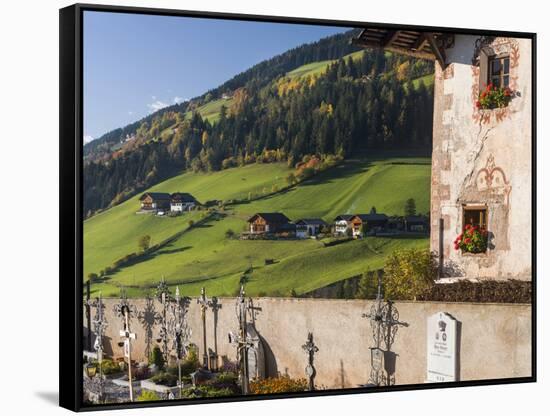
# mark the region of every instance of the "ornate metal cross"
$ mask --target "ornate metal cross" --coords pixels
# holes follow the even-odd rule
[[[386,362],[391,353],[391,347],[393,343],[399,326],[407,326],[409,324],[399,321],[399,314],[392,301],[384,302],[381,291],[382,287],[382,274],[378,272],[378,281],[377,296],[368,314],[362,314],[362,317],[369,319],[371,324],[374,346],[370,347],[371,353],[371,372],[369,380],[369,384],[377,386],[384,385],[388,386],[395,384],[395,373],[387,371],[388,367]]]
[[[245,395],[249,393],[249,379],[248,356],[248,350],[254,346],[253,342],[249,338],[247,332],[247,314],[250,305],[246,302],[244,287],[245,286],[241,285],[239,296],[236,300],[235,309],[236,314],[239,324],[238,334],[236,336],[232,333],[229,334],[229,339],[230,343],[236,344],[237,350],[237,360],[239,363],[239,369],[242,393]]]
[[[145,331],[145,344],[146,342],[145,353],[148,359],[151,355],[151,348],[153,341],[153,328],[156,324],[163,325],[163,318],[162,314],[156,311],[155,306],[154,300],[151,296],[147,296],[145,301],[145,305],[144,309],[139,311],[137,317]]]
[[[222,308],[222,304],[219,301],[217,297],[212,297],[212,299],[208,302],[208,306],[212,309],[213,313],[214,336],[214,368],[211,370],[217,371],[218,367],[218,359],[217,336],[218,311]]]
[[[173,340],[173,349],[175,349],[178,366],[178,374],[180,398],[181,398],[182,381],[181,368],[181,361],[187,353],[191,333],[191,329],[188,325],[186,317],[187,315],[187,309],[189,302],[189,297],[180,298],[179,287],[176,287],[175,297],[171,305],[171,317],[168,323],[168,332]]]
[[[313,340],[313,333],[309,332],[308,337],[306,344],[302,345],[302,349],[308,354],[308,363],[305,369],[305,372],[308,377],[309,381],[308,386],[309,390],[311,391],[315,390],[314,379],[316,374],[316,370],[314,366],[314,354],[319,351],[318,347],[315,344]]]
[[[115,313],[123,319],[123,329],[119,333],[123,339],[124,353],[128,360],[128,377],[130,401],[133,401],[132,367],[131,354],[131,341],[136,339],[136,334],[130,331],[130,322],[131,316],[136,314],[136,310],[135,305],[131,305],[128,300],[125,290],[121,290],[121,295],[120,302],[114,306]]]
[[[95,308],[95,315],[92,322],[92,331],[95,335],[94,348],[97,354],[97,358],[101,369],[101,365],[103,353],[103,337],[106,329],[108,325],[104,315],[105,306],[103,302],[100,293],[98,297],[92,301],[88,301],[88,303],[91,307]]]
[[[201,296],[197,299],[197,303],[200,305],[201,311],[202,329],[203,351],[203,368],[209,368],[208,352],[207,348],[206,337],[206,311],[209,305],[209,301],[206,295],[204,286],[201,289]]]
[[[157,338],[157,342],[162,343],[161,348],[163,356],[164,362],[167,363],[168,361],[169,348],[168,343],[167,316],[169,305],[171,301],[171,293],[163,277],[161,281],[158,285],[156,289],[155,295],[162,306],[162,311],[160,320],[160,324],[159,337]]]

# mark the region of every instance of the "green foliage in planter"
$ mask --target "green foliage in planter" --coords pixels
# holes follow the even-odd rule
[[[120,373],[122,371],[120,367],[119,363],[109,359],[103,359],[102,362],[101,366],[102,372],[104,375],[108,375]]]
[[[160,372],[154,376],[150,379],[153,383],[170,387],[176,386],[177,384],[178,379],[177,375],[169,373],[170,372]]]
[[[157,346],[155,346],[151,352],[149,360],[149,364],[153,364],[160,370],[164,369],[165,364],[163,355],[161,349]]]
[[[233,372],[222,372],[217,375],[217,382],[220,383],[236,383],[238,378],[237,374]]]
[[[188,351],[186,358],[181,361],[181,367],[182,377],[188,377],[192,373],[198,369],[200,365],[198,357],[197,350],[194,346],[191,346]],[[172,375],[176,375],[177,376],[179,372],[177,364],[166,368],[166,372]]]
[[[410,249],[397,250],[390,254],[386,260],[384,268],[384,280],[385,298],[395,300],[413,300],[431,289],[437,276],[437,267],[434,255],[427,249],[420,249],[412,248]]]
[[[217,388],[210,386],[203,385],[205,386],[192,387],[182,390],[182,397],[187,398],[217,397],[223,397],[232,396],[236,394],[232,389],[228,388]]]
[[[151,391],[147,390],[142,390],[141,394],[137,397],[137,401],[143,402],[150,401],[154,401],[161,400],[161,399],[156,392]]]

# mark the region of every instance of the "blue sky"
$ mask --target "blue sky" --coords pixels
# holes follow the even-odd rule
[[[85,141],[98,137],[115,128],[124,126],[167,105],[193,98],[219,85],[236,74],[263,60],[305,43],[348,30],[347,28],[253,22],[98,12],[87,11],[84,15],[84,131]]]

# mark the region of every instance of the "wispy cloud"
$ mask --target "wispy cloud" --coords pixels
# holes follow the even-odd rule
[[[155,112],[163,108],[168,106],[169,104],[160,100],[157,100],[147,105],[149,106],[150,113]]]
[[[83,143],[86,144],[94,140],[94,139],[95,138],[90,135],[84,135],[83,139]]]
[[[178,96],[174,96],[171,100],[169,99],[165,100],[161,98],[160,99],[155,96],[151,96],[153,102],[146,105],[149,109],[149,113],[153,113],[166,107],[173,104],[178,104],[188,100],[187,98],[182,97]]]
[[[128,111],[128,115],[130,115],[130,116],[134,114],[134,112],[130,110]]]

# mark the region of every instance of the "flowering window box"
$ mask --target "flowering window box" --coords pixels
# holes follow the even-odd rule
[[[490,110],[500,108],[505,108],[508,106],[515,94],[509,87],[497,87],[490,82],[486,87],[480,94],[476,103],[476,108],[483,110]]]
[[[461,234],[457,236],[454,242],[454,246],[455,250],[460,250],[464,254],[485,254],[488,246],[488,233],[486,229],[476,225],[467,224]]]

